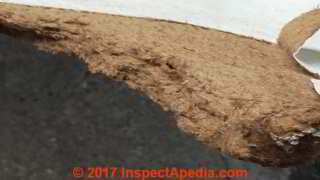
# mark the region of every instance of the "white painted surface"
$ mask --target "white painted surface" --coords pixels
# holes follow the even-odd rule
[[[320,30],[317,32],[304,43],[303,46],[298,49],[297,52],[294,53],[294,57],[300,65],[301,65],[310,72],[319,76],[320,76]]]
[[[320,0],[270,0],[266,1],[258,0],[247,0],[243,1],[237,0],[163,0],[159,1],[145,0],[0,0],[0,2],[6,2],[33,5],[46,6],[71,9],[92,11],[132,16],[146,17],[150,17],[162,19],[167,19],[182,22],[187,22],[193,24],[222,30],[269,41],[275,42],[282,27],[293,18],[320,5]]]
[[[306,41],[293,55],[296,61],[307,70],[312,73],[320,77],[320,30],[318,30],[315,34]],[[320,94],[320,80],[317,80],[313,79],[311,80],[317,93]]]
[[[320,95],[320,80],[312,79],[311,80],[312,84],[313,83],[315,91]]]

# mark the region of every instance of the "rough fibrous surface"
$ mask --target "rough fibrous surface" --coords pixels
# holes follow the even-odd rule
[[[86,154],[95,154],[97,159],[123,163],[127,159],[138,160],[148,160],[156,157],[158,163],[185,158],[182,154],[189,147],[187,139],[213,151],[218,150],[239,159],[257,162],[263,165],[286,165],[300,163],[316,158],[319,153],[320,103],[319,98],[308,83],[309,77],[284,50],[277,45],[214,30],[206,29],[189,25],[155,20],[124,17],[101,14],[0,4],[0,33],[13,37],[23,42],[21,46],[6,36],[1,37],[0,60],[2,79],[1,94],[0,121],[1,142],[5,142],[6,149],[0,151],[0,156],[5,159],[21,152],[34,153],[32,148],[42,145],[49,148],[50,152],[39,152],[39,159],[42,153],[51,153],[51,158],[69,158]],[[23,132],[25,139],[21,140],[18,134]],[[29,46],[25,43],[32,43],[34,47]],[[151,151],[156,147],[160,151]],[[70,137],[74,142],[67,141]],[[87,149],[78,147],[93,147]]]
[[[292,54],[311,36],[320,28],[320,9],[315,9],[315,10],[305,13],[288,23],[282,30],[278,39],[279,44],[291,54]]]

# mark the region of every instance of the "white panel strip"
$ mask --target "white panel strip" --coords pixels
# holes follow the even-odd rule
[[[259,39],[263,39],[267,41],[275,42],[283,26],[291,20],[303,13],[315,8],[320,4],[320,0],[270,0],[266,1],[258,0],[247,0],[243,1],[237,0],[162,0],[158,1],[146,0],[0,0],[0,2],[6,2],[33,5],[53,7],[109,13],[123,15],[145,17],[149,17],[190,23],[196,25],[212,28],[252,37]]]
[[[307,40],[305,42],[293,55],[293,56],[297,62],[307,70],[312,73],[320,77],[320,31],[319,29],[316,33]],[[320,94],[320,80],[317,80],[313,79],[311,80],[317,93]]]
[[[313,84],[316,92],[320,95],[320,80],[312,79],[311,80],[311,81]]]

